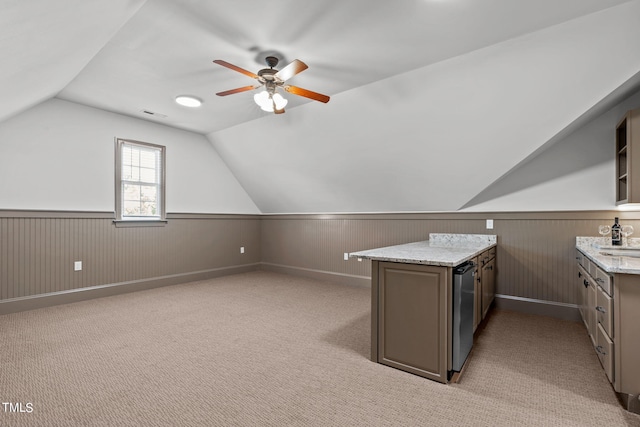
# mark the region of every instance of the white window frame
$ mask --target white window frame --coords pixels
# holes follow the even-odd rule
[[[166,162],[166,147],[158,145],[139,141],[117,138],[115,138],[115,206],[116,223],[125,223],[143,225],[161,225],[166,222],[165,198],[166,190],[165,182]],[[149,216],[142,215],[136,216],[124,215],[123,186],[124,182],[122,174],[122,154],[124,146],[136,147],[159,152],[160,158],[158,164],[161,171],[158,171],[157,182],[148,184],[158,186],[157,196],[159,200],[157,202],[157,215]]]

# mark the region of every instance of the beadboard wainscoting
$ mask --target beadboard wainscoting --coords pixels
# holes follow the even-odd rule
[[[614,216],[619,216],[622,223],[631,224],[639,231],[640,217],[637,212],[599,211],[560,212],[442,213],[322,215],[262,215],[262,267],[267,269],[318,278],[368,286],[371,274],[369,261],[344,260],[344,253],[428,239],[429,233],[494,234],[498,236],[496,290],[496,305],[501,308],[578,320],[575,251],[575,236],[597,236],[598,225],[613,223]],[[486,219],[494,219],[494,229],[486,230]]]
[[[154,287],[210,278],[227,274],[258,269],[260,264],[260,217],[252,215],[219,215],[169,214],[166,225],[155,227],[116,227],[113,222],[113,213],[78,212],[0,211],[0,314]],[[82,270],[74,271],[75,261],[82,261]]]
[[[370,286],[370,261],[353,259],[344,260],[344,253],[429,239],[429,233],[493,234],[498,235],[496,290],[496,306],[517,311],[577,319],[575,236],[597,236],[597,225],[612,223],[614,216],[640,230],[640,214],[636,212],[602,211],[481,213],[313,214],[285,215],[169,214],[165,226],[122,228],[114,226],[112,212],[76,212],[0,211],[0,314],[159,286],[185,282],[258,269],[265,269],[353,285]],[[494,229],[486,230],[486,219],[494,219]],[[74,261],[82,261],[82,271],[74,271]]]

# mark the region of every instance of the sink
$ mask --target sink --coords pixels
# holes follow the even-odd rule
[[[640,246],[634,245],[636,244],[629,246],[621,246],[606,245],[594,244],[593,246],[599,249],[609,251],[636,251],[640,252]]]
[[[635,249],[628,248],[627,249],[621,250],[621,249],[601,251],[600,254],[606,256],[623,256],[636,258],[640,258],[640,249],[634,248]]]

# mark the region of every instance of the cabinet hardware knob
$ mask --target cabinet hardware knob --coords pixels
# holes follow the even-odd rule
[[[602,346],[599,345],[595,348],[596,350],[599,354],[605,355],[608,354],[604,351]]]
[[[600,306],[596,306],[595,309],[597,311],[602,313],[606,313],[606,309],[605,311],[604,307]]]
[[[580,278],[582,277],[582,273],[580,271],[578,274],[579,279]]]
[[[583,282],[584,286],[587,287],[589,286],[589,282],[585,279]]]
[[[600,283],[604,283],[604,280],[601,278],[598,277],[594,280],[596,280],[596,282]]]

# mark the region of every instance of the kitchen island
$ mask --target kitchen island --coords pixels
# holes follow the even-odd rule
[[[610,243],[599,237],[576,237],[578,306],[584,323],[597,355],[606,375],[624,406],[629,411],[640,413],[640,402],[638,398],[640,394],[640,247],[611,247]]]
[[[498,238],[494,235],[452,234],[430,233],[429,240],[367,250],[350,253],[350,257],[371,260],[371,360],[446,384],[453,373],[453,299],[454,268],[469,261],[486,268],[487,287],[483,293],[479,274],[474,275],[474,302],[470,313],[463,314],[478,319],[485,310],[481,309],[483,299],[488,308],[493,298],[495,270],[495,249]]]

